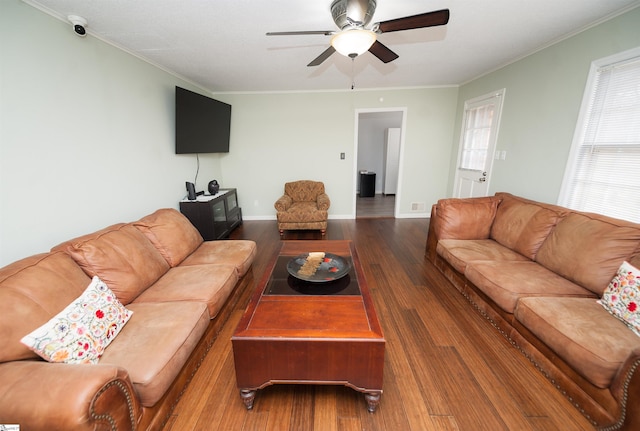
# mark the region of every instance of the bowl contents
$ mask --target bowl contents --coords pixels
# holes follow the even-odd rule
[[[302,265],[298,271],[298,274],[305,276],[310,276],[314,275],[320,266],[323,261],[325,256],[325,252],[310,252],[305,260],[304,264]]]

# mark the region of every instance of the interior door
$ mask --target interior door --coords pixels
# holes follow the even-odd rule
[[[466,101],[463,116],[461,138],[455,179],[454,196],[461,198],[487,196],[488,192],[494,158],[503,100],[505,89],[477,98]]]

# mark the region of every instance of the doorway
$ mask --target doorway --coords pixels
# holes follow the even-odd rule
[[[395,195],[376,194],[374,197],[364,197],[356,196],[356,218],[375,218],[394,217],[395,205]]]
[[[402,155],[406,112],[406,108],[383,108],[381,109],[368,109],[356,110],[356,129],[354,159],[354,206],[356,218],[371,217],[396,217],[401,190]],[[387,157],[386,149],[390,129],[395,129],[399,131],[397,154],[394,162],[392,157]],[[367,182],[367,192],[361,197],[361,178],[365,178]],[[369,193],[371,185],[372,176],[376,176],[373,182],[373,193]],[[397,184],[393,189],[388,188],[388,183]],[[389,164],[395,165],[395,169],[388,169]]]

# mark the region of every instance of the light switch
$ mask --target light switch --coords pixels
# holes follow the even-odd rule
[[[343,152],[341,153],[340,154],[340,159],[343,160],[345,159],[345,153]]]

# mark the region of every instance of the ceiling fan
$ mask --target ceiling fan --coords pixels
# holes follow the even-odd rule
[[[334,0],[331,4],[330,10],[334,21],[340,30],[270,32],[266,33],[267,36],[310,35],[319,35],[332,36],[330,46],[306,66],[318,66],[337,51],[343,55],[353,58],[368,51],[385,63],[391,62],[399,57],[396,53],[377,40],[377,35],[384,33],[444,25],[448,23],[450,14],[448,9],[439,10],[376,23],[367,28],[373,17],[377,0]]]

